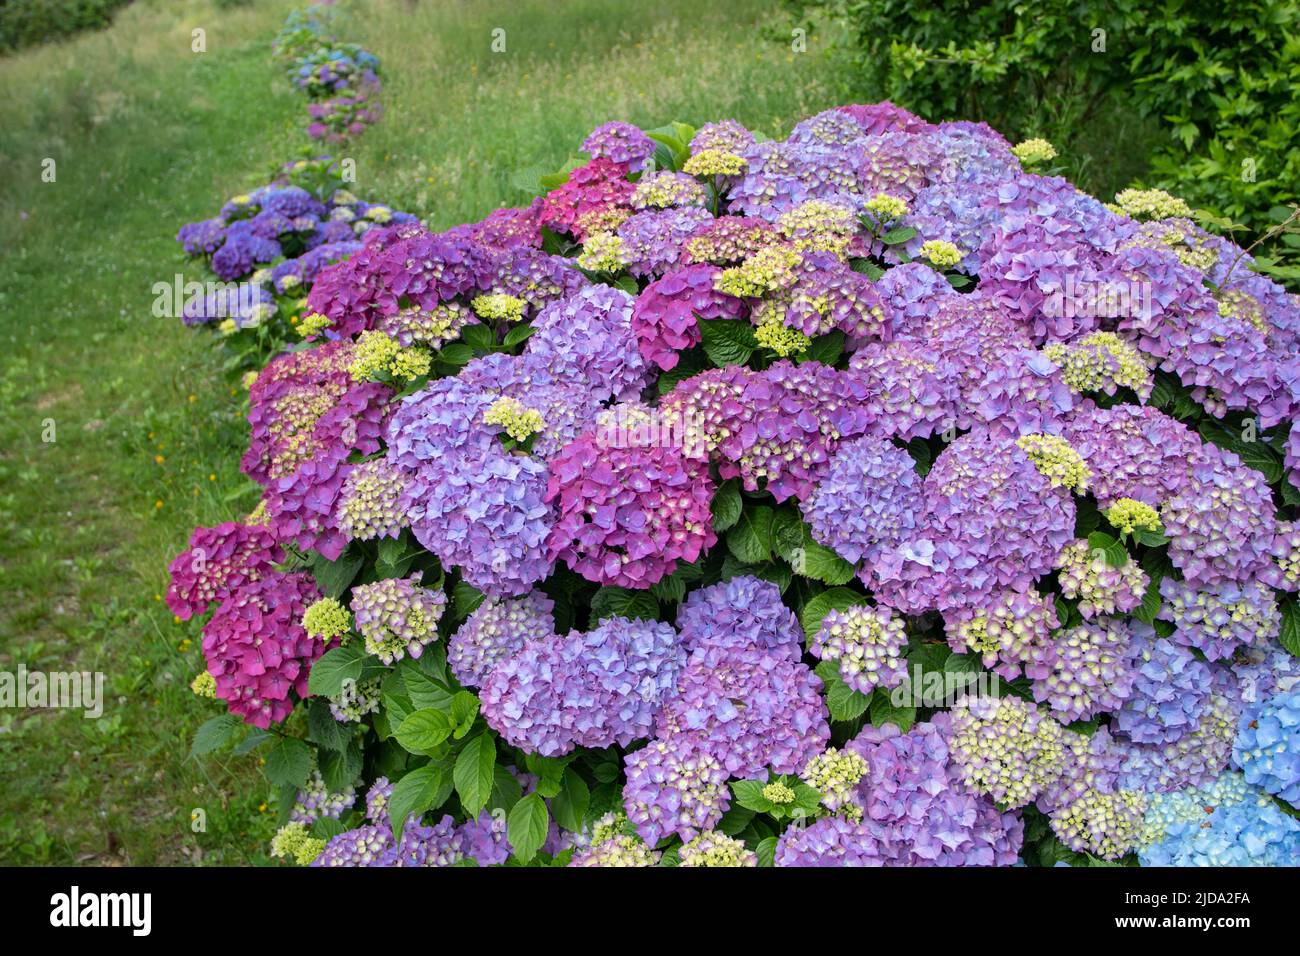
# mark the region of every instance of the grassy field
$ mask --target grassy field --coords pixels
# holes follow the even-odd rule
[[[208,338],[151,315],[152,286],[185,268],[172,237],[180,223],[212,215],[225,197],[257,185],[302,144],[303,105],[270,63],[270,40],[292,3],[270,0],[246,7],[136,0],[109,29],[0,60],[0,393],[0,669],[103,671],[107,679],[104,717],[86,721],[79,712],[0,710],[0,863],[166,864],[263,862],[273,824],[256,758],[187,760],[191,733],[217,709],[192,697],[187,683],[202,666],[195,626],[176,623],[161,602],[167,563],[193,527],[246,513],[256,494],[236,471],[245,436],[239,391],[221,376]],[[525,199],[519,174],[559,168],[593,125],[614,117],[646,125],[733,117],[772,135],[837,99],[818,46],[796,56],[767,35],[777,21],[768,0],[620,2],[396,2],[345,3],[345,36],[371,47],[384,62],[386,116],[355,148],[361,196],[386,200],[446,226]],[[207,53],[191,53],[191,30],[206,30]],[[191,811],[206,811],[206,832],[192,832]],[[41,180],[45,159],[55,160],[56,181]],[[505,52],[491,52],[497,29],[505,30]]]

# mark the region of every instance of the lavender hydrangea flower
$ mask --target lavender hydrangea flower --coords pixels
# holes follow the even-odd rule
[[[546,639],[554,635],[553,602],[543,592],[533,591],[519,598],[488,598],[462,624],[449,641],[447,659],[452,672],[462,684],[468,687],[479,687],[484,683],[491,668],[499,662],[516,654],[530,641]]]
[[[406,657],[419,658],[427,645],[437,639],[436,627],[445,607],[446,598],[442,591],[424,588],[419,585],[420,572],[405,579],[387,579],[354,588],[351,601],[357,631],[363,636],[367,652],[375,655],[387,665]]]

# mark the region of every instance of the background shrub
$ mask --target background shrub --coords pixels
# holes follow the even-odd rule
[[[44,42],[88,29],[104,27],[109,24],[116,9],[125,5],[130,0],[6,0],[0,7],[0,51],[8,51]]]

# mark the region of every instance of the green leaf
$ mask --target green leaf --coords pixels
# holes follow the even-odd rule
[[[1300,657],[1300,606],[1293,598],[1282,602],[1281,617],[1280,643],[1295,657]]]
[[[813,339],[808,349],[795,360],[799,363],[810,361],[817,361],[832,367],[839,359],[843,352],[845,337],[841,330],[836,329]]]
[[[354,580],[364,561],[364,556],[351,546],[336,560],[330,561],[316,554],[310,568],[318,585],[325,596],[337,599],[342,596]]]
[[[718,367],[742,364],[748,361],[754,351],[758,346],[752,326],[746,320],[699,320],[703,347],[710,360]]]
[[[1282,461],[1263,438],[1256,434],[1252,440],[1247,440],[1239,433],[1214,420],[1206,419],[1199,423],[1197,430],[1204,439],[1239,456],[1243,463],[1261,472],[1270,484],[1276,483],[1282,479],[1284,472]]]
[[[335,793],[344,791],[358,779],[362,771],[363,759],[359,744],[352,739],[343,750],[328,750],[317,752],[322,777],[328,789]]]
[[[1170,539],[1163,534],[1140,528],[1138,528],[1133,531],[1134,540],[1138,543],[1150,547],[1161,547],[1168,544]]]
[[[462,342],[453,342],[446,345],[436,353],[436,359],[451,366],[461,366],[466,364],[474,358],[473,351],[470,346]]]
[[[340,751],[345,750],[352,736],[346,726],[335,719],[330,710],[329,704],[325,699],[318,697],[309,701],[307,714],[309,740],[330,751]]]
[[[573,768],[568,768],[562,779],[560,790],[552,800],[551,809],[556,821],[562,828],[574,832],[580,831],[583,827],[590,801],[590,792],[586,782]]]
[[[484,593],[466,582],[460,580],[453,589],[453,603],[455,619],[460,620],[468,616],[481,605],[485,598]]]
[[[453,772],[454,784],[462,805],[469,816],[474,817],[487,804],[493,788],[496,757],[496,747],[490,733],[484,732],[470,740],[457,757]]]
[[[539,793],[535,792],[520,799],[511,810],[507,820],[507,837],[515,857],[522,862],[526,863],[532,860],[546,839],[549,821],[549,817],[545,802]]]
[[[769,560],[772,554],[773,540],[774,511],[771,507],[760,505],[755,507],[743,509],[737,523],[727,534],[727,548],[741,563],[758,564]]]
[[[649,620],[653,621],[658,619],[659,611],[658,601],[649,590],[634,590],[611,586],[603,586],[596,591],[591,600],[591,617],[596,623],[609,617],[618,617]]]
[[[1160,579],[1156,577],[1151,577],[1140,605],[1131,612],[1135,618],[1147,624],[1154,624],[1156,617],[1162,606],[1162,600],[1159,589]]]
[[[1099,551],[1106,564],[1112,567],[1123,567],[1128,561],[1128,553],[1122,544],[1110,535],[1104,532],[1095,531],[1086,536],[1090,550],[1095,556]]]
[[[492,351],[496,345],[496,339],[493,330],[483,323],[475,323],[463,328],[460,333],[462,341],[470,347],[478,351]]]
[[[909,226],[897,226],[884,233],[881,237],[881,241],[887,245],[898,245],[906,243],[916,236],[918,232],[916,228]]]
[[[407,716],[398,727],[395,734],[397,741],[403,748],[412,753],[434,755],[439,752],[439,748],[451,735],[454,729],[451,717],[447,712],[431,707],[427,707],[415,711]]]
[[[522,343],[536,331],[535,327],[525,323],[514,325],[506,334],[503,340],[503,346],[509,348]]]
[[[739,780],[731,782],[730,786],[737,805],[756,812],[770,812],[775,805],[762,794],[765,784],[756,780]]]
[[[832,720],[839,722],[847,722],[855,720],[866,712],[871,703],[872,697],[855,690],[845,683],[838,671],[838,662],[826,660],[819,663],[815,671],[825,684],[827,706]]]
[[[454,729],[453,734],[456,739],[462,739],[472,726],[479,713],[480,705],[479,699],[472,693],[463,690],[456,693],[451,702],[451,718]]]
[[[389,820],[394,836],[399,838],[406,821],[412,815],[418,816],[441,805],[452,792],[453,783],[445,765],[438,762],[432,762],[424,766],[411,771],[397,781],[389,800]]]
[[[540,778],[536,790],[545,798],[551,798],[557,795],[561,789],[563,777],[568,764],[568,758],[549,758],[534,754],[528,754],[525,759],[527,770]]]
[[[866,597],[859,593],[843,587],[835,587],[820,593],[807,602],[799,618],[807,638],[810,642],[820,628],[823,619],[832,609],[842,611],[855,605],[866,603]]]
[[[365,661],[367,656],[362,648],[354,645],[338,647],[328,651],[312,665],[308,680],[309,693],[325,697],[334,697],[341,693],[347,680],[356,681],[360,680],[365,670]]]
[[[916,708],[910,705],[901,707],[895,706],[891,699],[891,693],[883,688],[878,688],[871,699],[870,708],[870,718],[874,727],[881,727],[887,723],[893,723],[899,728],[901,732],[905,733],[915,724]]]
[[[312,769],[312,750],[304,741],[293,737],[284,737],[267,755],[264,769],[267,779],[276,786],[301,788],[305,784]]]
[[[774,836],[770,836],[764,838],[758,842],[755,850],[759,867],[773,867],[778,838]]]
[[[743,502],[740,494],[738,480],[733,478],[724,482],[719,486],[711,504],[714,531],[720,534],[733,527],[740,518],[743,507]]]
[[[190,752],[191,757],[210,753],[225,745],[242,722],[238,716],[227,713],[212,718],[201,725],[195,735]]]

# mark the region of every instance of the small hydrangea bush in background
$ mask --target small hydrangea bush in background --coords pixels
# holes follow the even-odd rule
[[[645,131],[614,121],[590,134],[580,166],[548,178],[534,202],[435,234],[414,221],[374,222],[337,262],[311,269],[302,344],[275,355],[251,382],[244,471],[264,492],[245,520],[199,529],[172,565],[168,604],[183,619],[206,615],[196,692],[223,709],[202,727],[193,750],[259,754],[282,797],[274,854],[310,865],[747,866],[1294,863],[1300,850],[1300,615],[1299,445],[1290,430],[1300,405],[1300,303],[1166,193],[1128,192],[1109,205],[1025,166],[1053,158],[1049,143],[1010,144],[985,124],[930,122],[887,103],[836,108],[801,121],[784,141],[762,140],[733,120]]]
[[[360,134],[382,114],[378,96],[382,88],[377,57],[357,44],[340,41],[332,34],[335,8],[328,6],[314,6],[305,10],[292,11],[273,43],[273,48],[289,81],[309,98],[307,134],[313,139],[337,144]]]

